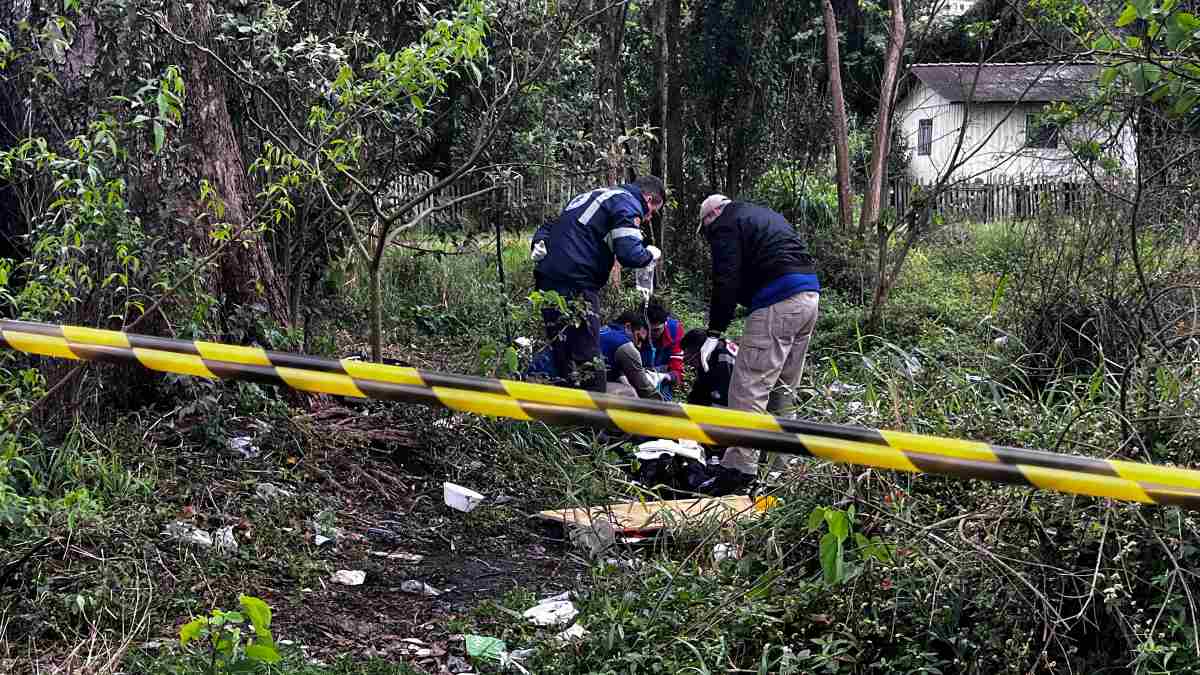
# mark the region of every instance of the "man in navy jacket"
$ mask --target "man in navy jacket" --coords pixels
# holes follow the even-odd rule
[[[714,194],[705,199],[700,210],[701,226],[712,251],[712,289],[707,336],[700,350],[700,366],[707,369],[710,354],[717,348],[740,303],[749,309],[728,393],[729,408],[783,414],[794,405],[794,391],[798,386],[818,311],[820,287],[814,262],[801,238],[784,217],[768,208]],[[746,488],[758,474],[757,450],[732,447],[726,450],[722,460],[723,472],[716,476],[714,485],[702,486],[700,490],[716,495]]]
[[[660,178],[643,175],[630,184],[594,190],[575,197],[555,221],[548,222],[538,229],[532,240],[532,258],[536,261],[535,280],[538,291],[555,291],[576,307],[582,305],[582,312],[566,316],[556,308],[543,308],[542,315],[553,352],[555,367],[571,385],[598,392],[606,391],[604,368],[584,368],[599,356],[599,290],[606,282],[615,260],[628,268],[641,268],[655,263],[661,255],[656,247],[642,245],[641,223],[653,216],[665,201],[665,187]]]

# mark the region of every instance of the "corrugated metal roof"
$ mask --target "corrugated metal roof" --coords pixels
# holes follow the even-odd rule
[[[910,67],[915,77],[951,102],[962,102],[970,98],[976,102],[1010,102],[1020,100],[1035,102],[1062,101],[1086,97],[1095,88],[1100,68],[1095,64],[1069,64],[1044,62],[1038,63],[967,63],[915,64]],[[973,82],[975,87],[973,97],[970,96]]]

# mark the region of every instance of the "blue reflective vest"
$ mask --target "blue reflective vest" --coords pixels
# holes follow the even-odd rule
[[[584,290],[598,290],[606,283],[615,259],[627,268],[643,268],[654,260],[643,244],[640,226],[647,211],[641,191],[634,183],[611,188],[603,188],[579,195],[569,202],[556,221],[545,223],[534,235],[533,242],[546,241],[547,254],[535,267],[539,289],[571,294]]]

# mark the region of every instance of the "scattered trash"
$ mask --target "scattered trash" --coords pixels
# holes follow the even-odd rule
[[[615,529],[611,523],[603,519],[596,519],[587,525],[580,525],[570,530],[569,537],[572,545],[587,550],[592,557],[598,557],[614,545],[616,537]]]
[[[429,585],[419,580],[411,579],[404,581],[401,585],[401,590],[406,593],[421,595],[429,597],[437,597],[441,592]]]
[[[1006,347],[1009,338],[1006,334],[1005,336],[1001,336],[993,340],[993,345],[998,348]]]
[[[614,567],[635,570],[641,566],[641,561],[633,558],[626,559],[612,558],[608,558],[604,560],[604,564]]]
[[[485,499],[484,495],[464,487],[452,483],[446,482],[444,485],[444,500],[447,506],[463,512],[470,512],[480,503]]]
[[[238,548],[238,544],[233,532],[234,526],[230,525],[216,530],[215,537],[215,545],[217,550],[232,553],[236,552]]]
[[[457,675],[461,673],[468,673],[473,672],[473,667],[463,657],[452,655],[448,657],[446,665],[447,670],[451,673]]]
[[[506,651],[506,644],[503,640],[489,636],[471,635],[464,635],[466,652],[469,656],[495,662],[499,662]]]
[[[579,613],[571,601],[564,598],[560,595],[543,601],[523,613],[524,618],[539,626],[561,626],[570,624]]]
[[[847,412],[852,413],[856,413],[862,411],[865,406],[862,402],[856,401],[852,401],[847,403],[846,408]]]
[[[719,563],[726,560],[739,560],[741,556],[741,552],[735,545],[726,543],[721,543],[714,546],[712,552],[714,563]]]
[[[829,391],[832,396],[851,396],[863,393],[866,389],[865,385],[861,385],[849,384],[838,381],[834,381],[829,386]]]
[[[688,439],[675,440],[663,439],[657,439],[639,444],[636,455],[639,459],[646,460],[658,459],[664,453],[676,456],[680,456],[694,460],[703,464],[705,460],[703,448],[699,443]]]
[[[167,525],[163,533],[171,539],[177,541],[184,543],[193,544],[204,547],[211,547],[213,544],[212,536],[206,531],[185,522],[180,521],[176,521]]]
[[[521,336],[514,339],[514,343],[519,347],[527,350],[531,348],[533,344],[532,340],[527,337]]]
[[[536,648],[529,648],[525,649],[515,650],[509,653],[511,659],[523,662],[527,661],[537,653]]]
[[[258,483],[255,488],[256,496],[263,501],[270,501],[275,499],[295,497],[294,493],[270,483]]]
[[[359,570],[338,570],[332,576],[332,582],[349,586],[358,586],[364,583],[366,575],[365,571]]]
[[[418,563],[424,560],[424,555],[402,552],[394,552],[372,551],[369,553],[374,556],[406,563]]]
[[[168,644],[166,641],[158,640],[151,640],[143,643],[140,647],[144,650],[150,651],[157,650]]]
[[[334,526],[335,520],[335,516],[333,512],[326,510],[320,512],[313,517],[312,524],[314,531],[314,543],[319,547],[329,543],[336,543],[342,536],[342,531]]]
[[[228,445],[231,450],[241,453],[244,459],[252,459],[258,455],[259,450],[256,446],[252,444],[252,439],[249,437],[233,437],[228,440]]]
[[[583,639],[589,632],[579,624],[573,624],[571,627],[559,633],[555,636],[559,641],[568,642]]]

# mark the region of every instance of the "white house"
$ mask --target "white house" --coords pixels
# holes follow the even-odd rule
[[[952,179],[997,182],[1008,179],[1071,180],[1084,176],[1083,168],[1069,149],[1073,142],[1084,137],[1097,140],[1124,165],[1131,166],[1134,153],[1132,132],[1126,129],[1090,128],[1077,124],[1062,129],[1046,122],[1043,113],[1048,103],[1084,99],[1096,89],[1099,67],[1093,64],[1024,63],[950,63],[911,65],[913,79],[896,107],[896,130],[905,137],[910,155],[909,178],[918,183],[931,183],[948,170],[964,121],[967,126]]]

